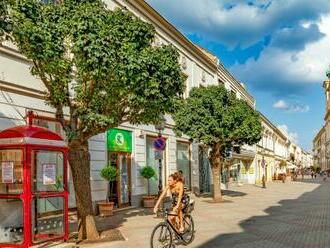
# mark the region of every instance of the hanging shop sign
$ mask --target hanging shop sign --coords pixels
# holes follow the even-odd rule
[[[109,151],[118,152],[127,152],[131,153],[132,151],[132,132],[124,130],[118,129],[109,129],[107,132],[107,147]]]
[[[11,161],[1,162],[2,176],[2,183],[14,183],[14,162]]]

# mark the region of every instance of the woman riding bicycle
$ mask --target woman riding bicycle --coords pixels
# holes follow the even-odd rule
[[[172,202],[173,212],[178,216],[171,216],[170,219],[171,223],[175,224],[176,220],[178,220],[179,224],[179,232],[183,232],[184,230],[183,219],[183,211],[185,208],[189,203],[189,197],[184,191],[184,187],[182,175],[180,173],[176,172],[176,173],[170,175],[168,179],[168,183],[165,189],[160,196],[154,208],[154,213],[157,213],[160,203],[166,195],[168,191],[169,193],[170,191],[172,198]]]

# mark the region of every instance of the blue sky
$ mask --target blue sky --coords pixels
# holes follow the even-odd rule
[[[312,139],[322,126],[325,109],[325,96],[323,91],[322,84],[325,79],[325,73],[330,63],[330,6],[328,0],[190,0],[147,0],[151,5],[190,39],[197,44],[214,53],[234,76],[245,84],[249,92],[255,97],[257,104],[257,109],[265,115],[276,125],[287,131],[292,138],[308,151],[312,148]]]

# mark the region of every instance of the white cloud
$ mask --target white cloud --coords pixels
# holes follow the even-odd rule
[[[284,124],[282,125],[277,126],[284,134],[285,135],[289,138],[289,140],[297,144],[298,144],[299,138],[298,133],[294,132],[290,132],[288,126]]]
[[[283,100],[278,100],[280,101],[275,102],[273,105],[274,108],[279,109],[287,109],[288,107],[287,103]]]
[[[232,48],[238,46],[247,47],[261,40],[266,36],[283,27],[288,27],[298,25],[303,19],[305,24],[308,21],[318,19],[319,15],[330,12],[330,6],[327,0],[288,0],[248,1],[254,4],[247,4],[247,1],[237,0],[147,0],[152,6],[177,25],[188,33],[196,33],[207,40],[211,39]]]
[[[325,78],[325,72],[330,62],[330,57],[326,55],[330,54],[330,15],[326,16],[323,16],[318,23],[321,32],[327,35],[318,41],[306,45],[304,50],[300,51],[293,51],[277,48],[270,46],[265,48],[258,59],[254,59],[252,58],[246,61],[245,64],[236,64],[231,67],[231,71],[240,79],[247,82],[256,88],[264,90],[272,90],[276,94],[289,95],[298,91],[308,84],[315,83],[322,83]]]
[[[305,113],[309,111],[310,109],[311,108],[307,105],[304,105],[296,103],[292,104],[293,103],[287,103],[287,102],[283,100],[279,100],[273,104],[273,108],[278,109],[286,110],[287,112],[296,113]]]

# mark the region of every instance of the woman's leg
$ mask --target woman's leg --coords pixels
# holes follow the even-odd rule
[[[169,223],[170,222],[175,228],[177,225],[176,221],[177,223],[177,217],[178,219],[177,213],[173,211],[172,211],[169,213],[172,215],[168,216]]]
[[[179,231],[182,232],[184,231],[183,218],[183,211],[182,204],[178,210],[178,214],[179,226]]]

